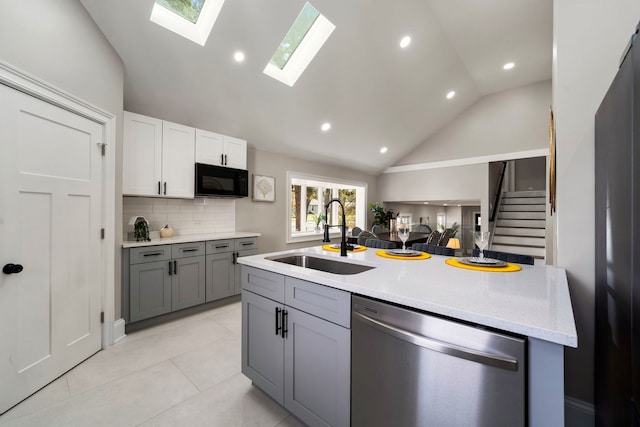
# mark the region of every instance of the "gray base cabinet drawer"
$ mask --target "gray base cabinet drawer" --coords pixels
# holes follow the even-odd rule
[[[145,247],[130,248],[130,264],[146,263],[150,262],[163,260],[167,260],[171,259],[171,245],[161,245],[157,246]]]
[[[205,242],[195,242],[193,243],[189,243],[175,244],[171,245],[171,255],[173,259],[177,259],[187,257],[193,257],[198,256],[205,255]]]
[[[351,317],[351,294],[348,292],[286,276],[285,281],[285,304],[321,318],[348,328],[350,327]]]
[[[243,265],[241,269],[242,273],[242,289],[247,290],[271,299],[277,302],[284,302],[285,277],[279,274]]]
[[[235,250],[235,244],[233,239],[227,239],[229,240],[224,240],[206,241],[206,254],[212,254],[226,252],[231,252]]]
[[[250,237],[252,238],[236,239],[235,240],[235,249],[236,251],[240,251],[252,249],[257,249],[258,247],[258,238],[256,237]]]

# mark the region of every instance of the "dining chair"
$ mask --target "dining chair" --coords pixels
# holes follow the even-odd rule
[[[428,225],[424,224],[419,224],[419,225],[415,227],[414,232],[425,233],[431,233],[432,231],[432,230]]]
[[[431,254],[449,256],[453,256],[456,254],[454,249],[436,245],[423,243],[414,243],[411,247],[412,251],[413,250],[424,252]]]
[[[368,238],[365,243],[365,246],[373,248],[388,249],[396,249],[396,244],[393,242],[372,238]]]
[[[358,236],[362,231],[362,229],[361,228],[356,226],[357,227],[353,227],[353,229],[351,231],[351,235],[354,237]]]
[[[437,245],[440,239],[440,232],[437,231],[437,230],[433,230],[435,231],[432,231],[426,242],[426,244],[432,244]]]
[[[377,236],[370,232],[365,230],[363,230],[358,234],[357,239],[357,243],[360,245],[366,246],[365,244],[367,239],[375,239]]]
[[[534,265],[534,258],[529,255],[524,255],[512,253],[495,251],[489,250],[483,250],[484,257],[501,260],[506,262],[515,263],[521,264]],[[473,249],[473,256],[478,257],[480,252],[478,248]]]
[[[448,243],[452,233],[452,229],[445,229],[441,235],[438,241],[437,245],[440,246],[447,246]]]
[[[382,225],[378,224],[377,224],[373,226],[371,232],[374,234],[378,234],[384,232],[384,229]]]

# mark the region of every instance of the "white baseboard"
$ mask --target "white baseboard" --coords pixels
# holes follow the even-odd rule
[[[565,396],[565,427],[590,427],[595,425],[595,406],[589,403],[569,396]]]
[[[116,320],[113,325],[113,344],[117,343],[119,341],[125,337],[125,320],[121,318],[121,319]]]

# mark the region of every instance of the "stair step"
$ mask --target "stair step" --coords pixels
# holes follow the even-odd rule
[[[535,190],[533,191],[523,191],[505,192],[503,196],[503,198],[508,197],[506,198],[517,197],[546,197],[546,191],[544,190]]]
[[[540,237],[545,237],[545,228],[525,228],[505,227],[501,227],[497,226],[495,229],[494,236],[517,236]]]
[[[498,214],[498,219],[521,219],[525,220],[527,219],[546,220],[546,212],[506,212],[500,211]]]
[[[500,208],[500,212],[515,211],[525,211],[529,212],[536,211],[542,211],[542,212],[546,211],[546,204],[502,204]]]
[[[496,225],[498,227],[509,227],[532,228],[536,228],[545,229],[545,220],[538,220],[516,219],[501,219],[499,218]]]
[[[515,236],[495,235],[493,239],[493,244],[499,244],[518,245],[534,247],[545,247],[545,237],[531,237]]]
[[[510,253],[526,255],[530,255],[537,258],[544,258],[546,254],[545,248],[535,247],[520,246],[510,245],[494,244],[491,246],[491,250]]]
[[[519,204],[546,204],[546,197],[511,197],[509,198],[502,198],[502,205]]]

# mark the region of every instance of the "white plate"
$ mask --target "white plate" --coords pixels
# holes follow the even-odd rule
[[[334,249],[340,249],[341,247],[341,245],[339,244],[333,244],[329,246]],[[358,249],[362,245],[354,244],[349,245],[353,247],[353,249]]]
[[[424,252],[412,250],[406,249],[405,250],[399,249],[390,249],[385,251],[387,254],[395,256],[399,256],[410,257],[419,256]]]
[[[489,258],[469,257],[459,258],[458,259],[459,262],[466,265],[488,267],[503,267],[507,265],[505,261]]]

